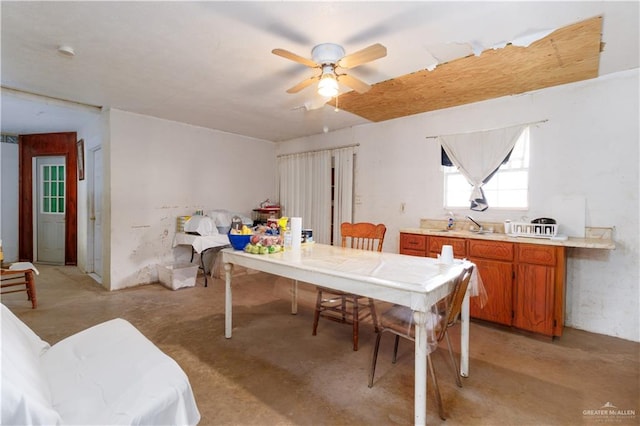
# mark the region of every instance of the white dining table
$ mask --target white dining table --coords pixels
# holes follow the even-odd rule
[[[225,338],[232,338],[232,278],[233,264],[292,279],[292,313],[297,313],[297,282],[301,281],[409,307],[414,311],[415,327],[414,416],[415,424],[423,426],[426,422],[427,369],[427,345],[426,314],[435,303],[449,293],[455,279],[470,262],[458,260],[449,265],[440,264],[438,259],[383,252],[367,251],[320,244],[310,244],[299,249],[264,255],[251,254],[229,248],[222,250],[225,273]],[[469,291],[463,302],[461,317],[461,376],[468,376],[469,366]]]

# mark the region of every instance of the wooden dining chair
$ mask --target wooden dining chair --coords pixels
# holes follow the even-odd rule
[[[462,305],[469,283],[473,269],[473,264],[465,268],[457,278],[449,295],[437,303],[427,315],[427,359],[428,373],[431,377],[434,385],[440,419],[445,420],[441,396],[433,363],[431,359],[431,353],[437,349],[440,342],[445,339],[448,347],[449,357],[454,370],[457,387],[462,387],[459,368],[454,356],[448,332],[449,328],[457,323],[461,312]],[[409,307],[398,305],[394,305],[378,317],[379,321],[377,329],[377,335],[371,359],[368,387],[372,388],[379,346],[382,334],[388,332],[395,334],[395,339],[392,363],[396,363],[398,346],[400,337],[410,340],[415,342],[415,331],[413,311]]]
[[[18,292],[27,292],[27,300],[31,301],[33,310],[37,307],[37,303],[34,272],[32,269],[8,269],[0,268],[0,293],[3,294]]]
[[[370,298],[318,286],[312,336],[316,336],[319,319],[323,317],[337,322],[351,324],[353,329],[353,350],[358,351],[359,323],[366,318],[371,317],[376,331],[377,331],[377,322],[374,301]],[[387,227],[382,224],[377,224],[363,222],[359,223],[350,223],[346,222],[341,224],[341,245],[344,247],[381,252]]]

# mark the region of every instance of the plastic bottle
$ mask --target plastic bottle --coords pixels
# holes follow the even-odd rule
[[[448,222],[447,229],[451,230],[452,229],[453,229],[454,224],[454,220],[453,216],[451,216],[448,218]]]
[[[292,233],[290,229],[288,228],[287,228],[284,234],[284,247],[287,251],[288,250],[292,249]]]

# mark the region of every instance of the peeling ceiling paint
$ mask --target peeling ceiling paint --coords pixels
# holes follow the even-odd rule
[[[430,68],[436,72],[442,65],[481,51],[480,59],[488,47],[527,42],[528,36],[559,28],[597,16],[603,15],[602,41],[607,45],[600,58],[599,75],[638,68],[638,2],[478,2],[423,1],[419,2],[216,2],[212,1],[190,2],[1,2],[1,82],[3,87],[81,104],[117,109],[268,140],[279,141],[323,132],[323,128],[339,129],[369,122],[362,117],[322,104],[312,86],[292,96],[284,91],[310,74],[308,68],[272,55],[271,50],[279,47],[309,58],[313,45],[334,41],[351,53],[377,42],[385,45],[388,56],[352,70],[354,76],[374,85]],[[2,92],[2,132],[23,133],[54,126],[60,118],[46,112],[34,121],[22,99]],[[56,49],[61,45],[73,47],[75,57],[61,56]],[[78,110],[71,109],[71,121]],[[346,98],[349,88],[342,88]]]

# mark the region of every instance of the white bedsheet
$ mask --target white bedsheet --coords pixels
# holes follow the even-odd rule
[[[144,425],[197,425],[200,417],[188,378],[176,362],[164,353],[128,322],[122,319],[108,321],[71,336],[50,347],[42,341],[23,323],[2,304],[2,424]],[[6,345],[9,334],[13,336],[11,346]],[[16,386],[7,386],[9,378]],[[22,341],[21,348],[14,343]],[[8,371],[9,364],[15,367]]]

